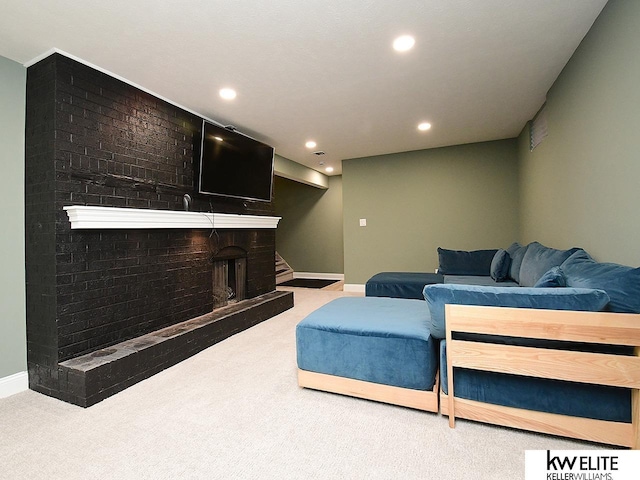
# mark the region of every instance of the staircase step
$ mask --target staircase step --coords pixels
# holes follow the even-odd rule
[[[276,251],[275,256],[276,285],[293,279],[294,271],[282,257]]]

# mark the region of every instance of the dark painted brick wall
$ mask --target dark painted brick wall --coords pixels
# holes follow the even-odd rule
[[[56,53],[27,70],[26,184],[27,280],[27,320],[29,367],[32,387],[44,391],[57,388],[57,363],[211,311],[212,305],[211,258],[217,249],[235,245],[247,251],[248,298],[275,290],[274,260],[275,231],[219,231],[213,236],[209,230],[71,230],[63,205],[87,205],[182,210],[182,196],[188,192],[194,199],[194,210],[228,213],[273,215],[272,204],[201,196],[194,193],[194,174],[202,119],[138,89]]]
[[[58,341],[55,321],[56,317],[55,212],[55,171],[53,167],[55,140],[55,105],[53,101],[55,93],[55,84],[52,80],[55,74],[55,64],[51,59],[41,62],[38,69],[28,71],[29,94],[26,99],[25,192],[25,226],[27,329],[27,346],[30,383],[37,383],[46,391],[57,388]]]

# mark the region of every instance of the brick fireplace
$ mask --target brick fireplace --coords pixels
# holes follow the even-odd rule
[[[244,300],[246,295],[246,268],[247,266],[246,253],[242,248],[234,246],[224,248],[222,251],[217,252],[213,258],[213,303],[215,309],[233,303]]]
[[[249,216],[272,216],[272,203],[213,199],[194,194],[193,178],[202,118],[92,68],[56,53],[27,68],[26,172],[26,266],[28,366],[30,389],[83,406],[91,405],[231,335],[292,307],[292,296],[275,290],[275,229],[264,228],[161,227],[73,228],[63,207],[73,205],[163,211],[181,211],[185,192],[193,197],[192,210]],[[234,298],[222,298],[230,287]]]

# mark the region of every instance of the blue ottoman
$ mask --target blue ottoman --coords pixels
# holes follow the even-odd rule
[[[426,285],[444,283],[444,275],[433,273],[405,272],[381,272],[371,277],[365,284],[365,295],[368,297],[383,297],[413,299],[423,299],[423,290]]]
[[[425,300],[366,297],[343,297],[333,301],[313,312],[296,326],[296,339],[299,386],[343,394],[435,412],[438,412],[438,340],[431,337],[429,332],[430,316]]]

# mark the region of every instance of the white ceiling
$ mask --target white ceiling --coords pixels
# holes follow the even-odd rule
[[[340,160],[344,159],[515,137],[543,104],[546,93],[603,8],[607,0],[271,0],[101,0],[0,0],[0,55],[24,64],[54,47],[87,61],[220,123],[234,125],[241,131],[273,145],[279,155],[322,171],[319,160],[335,167],[334,175],[341,172]],[[390,46],[395,37],[408,32],[417,38],[412,51],[399,55]],[[237,89],[238,97],[232,102],[222,100],[216,92],[227,85]],[[326,156],[316,157],[303,144],[313,138]],[[416,130],[419,121],[430,121],[434,127],[426,133]]]

